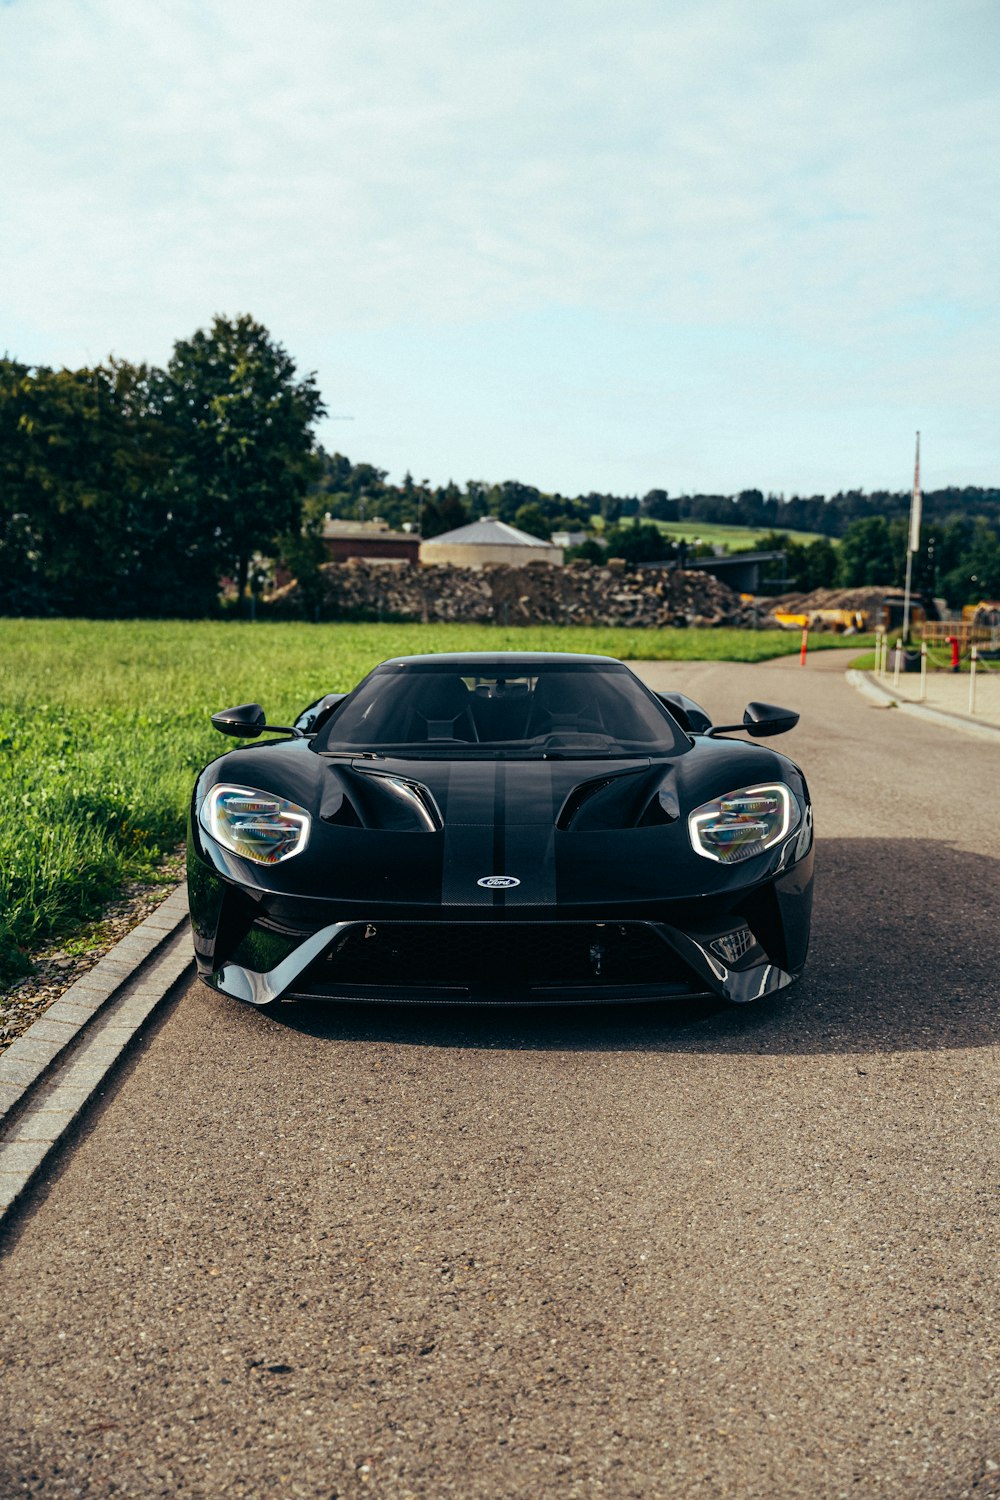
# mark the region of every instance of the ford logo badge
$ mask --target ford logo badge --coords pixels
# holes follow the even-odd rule
[[[478,886],[488,889],[508,889],[519,886],[521,882],[518,878],[504,875],[494,875],[481,878],[476,882]]]

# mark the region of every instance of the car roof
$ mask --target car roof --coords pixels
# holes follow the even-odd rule
[[[515,652],[498,650],[479,652],[444,653],[432,653],[391,658],[381,663],[379,667],[401,667],[431,663],[453,666],[464,666],[475,667],[500,661],[507,665],[528,666],[546,663],[561,663],[604,665],[623,665],[617,658],[605,655],[557,652]]]

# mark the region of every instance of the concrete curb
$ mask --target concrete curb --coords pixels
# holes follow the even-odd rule
[[[871,673],[850,669],[845,673],[849,685],[883,707],[894,706],[901,711],[937,724],[1000,743],[1000,728],[969,717],[910,702],[895,695],[893,691],[874,679]]]
[[[0,1219],[17,1200],[52,1149],[65,1134],[116,1061],[192,964],[187,928],[187,887],[181,885],[91,970],[81,977],[0,1057]]]

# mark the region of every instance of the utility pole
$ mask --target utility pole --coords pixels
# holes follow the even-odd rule
[[[911,500],[907,549],[902,636],[904,643],[909,643],[913,554],[919,552],[922,503],[920,484],[920,435],[919,430],[916,434],[916,449],[914,479]]]

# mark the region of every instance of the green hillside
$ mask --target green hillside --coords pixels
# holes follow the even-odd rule
[[[723,546],[730,552],[747,550],[757,547],[762,539],[771,534],[771,528],[754,528],[693,520],[676,522],[652,520],[645,523],[654,525],[665,535],[674,540],[681,540],[693,544],[700,542],[710,546]],[[821,539],[820,533],[782,529],[782,534],[800,545],[807,545]],[[602,526],[602,519],[598,514],[591,518],[594,526],[599,530]],[[829,538],[834,546],[838,545],[838,538]]]

